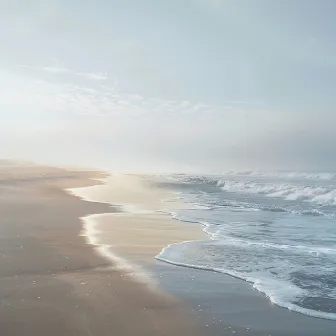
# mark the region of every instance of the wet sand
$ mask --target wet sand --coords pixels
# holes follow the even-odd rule
[[[155,263],[155,257],[169,244],[192,240],[209,239],[198,224],[181,222],[173,219],[169,212],[177,208],[191,207],[175,200],[177,195],[173,191],[166,188],[160,188],[151,177],[132,175],[113,175],[104,180],[103,184],[87,188],[77,188],[69,191],[84,199],[118,205],[120,210],[112,214],[104,214],[85,219],[86,225],[86,231],[82,233],[87,236],[90,242],[99,246],[107,248],[112,245],[111,252],[126,259],[131,263],[151,265]]]
[[[134,281],[128,277],[109,260],[101,257],[80,233],[82,228],[81,217],[91,214],[114,212],[115,209],[105,204],[87,202],[69,194],[62,189],[91,185],[99,183],[88,178],[103,176],[99,173],[89,172],[72,172],[55,168],[32,166],[15,166],[1,164],[0,170],[0,335],[16,336],[27,335],[71,336],[100,335],[200,335],[201,327],[191,318],[180,300],[149,290],[144,284]]]
[[[155,212],[163,208],[169,211],[186,205],[170,201],[177,196],[173,191],[152,182],[146,177],[113,175],[106,185],[90,178],[107,178],[104,174],[93,172],[68,171],[61,169],[35,166],[23,167],[0,166],[0,335],[49,335],[53,336],[66,335],[118,335],[200,335],[217,336],[221,335],[254,336],[334,336],[335,322],[311,318],[275,306],[259,292],[253,290],[249,284],[226,275],[174,266],[155,260],[155,256],[168,244],[192,239],[207,239],[199,225],[173,220],[170,215]],[[78,198],[63,189],[75,188]],[[92,200],[86,202],[80,196]]]
[[[152,277],[158,284],[160,288],[182,299],[188,306],[192,314],[206,331],[206,335],[213,336],[226,335],[245,336],[249,335],[258,336],[334,336],[335,321],[324,320],[302,315],[274,305],[261,293],[253,289],[249,283],[224,274],[176,266],[155,260],[155,256],[168,244],[189,240],[209,239],[203,232],[199,224],[182,222],[172,219],[171,215],[155,212],[164,209],[168,211],[187,206],[179,201],[171,202],[178,195],[155,179],[149,177],[129,175],[125,176],[112,175],[101,185],[93,187],[73,190],[77,195],[86,199],[114,204],[119,204],[122,213],[100,215],[86,222],[87,226],[86,235],[98,246],[104,246],[110,248],[112,261],[115,252],[118,257],[126,258],[128,262],[143,266],[151,271]]]

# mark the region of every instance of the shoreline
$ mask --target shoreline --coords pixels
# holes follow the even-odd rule
[[[147,275],[141,264],[154,263],[157,256],[172,242],[181,243],[191,239],[208,239],[208,237],[199,226],[198,223],[193,223],[189,230],[182,224],[172,218],[168,210],[172,210],[171,203],[164,202],[168,199],[171,200],[175,194],[172,190],[161,190],[150,182],[147,177],[140,175],[133,175],[112,175],[100,180],[102,184],[91,187],[66,189],[66,191],[83,200],[91,202],[107,204],[117,209],[114,213],[93,214],[82,218],[83,228],[82,234],[90,244],[92,244],[102,257],[106,258],[117,264],[120,269],[124,269],[137,274],[142,282],[146,280],[151,287],[156,285],[151,277]],[[142,236],[140,242],[135,245],[136,253],[141,255],[140,260],[132,260],[129,253],[134,243],[125,237],[125,231],[130,232],[136,227],[153,236],[150,240]],[[126,190],[129,200],[125,195],[122,203],[118,198],[123,191],[125,181],[131,184],[133,190]],[[119,239],[125,243],[124,251],[119,241],[116,242],[115,232],[119,233]],[[171,234],[167,239],[162,240],[163,226],[166,234]],[[184,206],[179,203],[174,203],[174,207],[182,208]],[[148,224],[154,221],[159,222],[161,226]],[[134,192],[141,195],[130,196],[134,191],[133,187],[138,189]],[[110,233],[110,239],[99,237]],[[170,206],[170,209],[162,209],[163,206]],[[144,251],[149,245],[149,251]],[[119,254],[117,249],[122,250]]]
[[[205,314],[202,308],[198,317],[208,329],[211,335],[217,335],[222,334],[220,330],[235,331],[236,335],[243,335],[247,332],[252,335],[313,335],[321,328],[326,328],[325,335],[331,335],[332,325],[325,320],[294,312],[282,307],[274,306],[264,294],[253,289],[250,283],[244,280],[222,272],[213,275],[213,271],[205,272],[199,268],[177,267],[169,267],[169,264],[177,265],[165,260],[160,264],[159,254],[170,245],[182,243],[188,241],[209,239],[209,236],[204,234],[200,223],[193,223],[176,220],[172,218],[169,210],[173,210],[174,206],[163,211],[162,207],[168,204],[153,202],[152,198],[144,202],[144,195],[139,202],[139,194],[143,192],[148,195],[146,190],[138,191],[135,199],[128,195],[129,199],[122,194],[120,198],[113,193],[118,191],[111,191],[99,196],[99,192],[85,195],[84,199],[100,197],[99,201],[110,204],[116,205],[121,208],[121,212],[117,214],[102,216],[99,225],[107,238],[106,242],[114,243],[116,239],[121,239],[128,245],[124,249],[119,246],[113,246],[113,250],[117,250],[126,259],[144,265],[144,268],[153,272],[155,278],[161,286],[174,296],[181,297],[189,302],[192,312],[199,312],[198,307],[203,305],[204,301],[207,302],[209,311],[214,310],[209,314]],[[229,297],[231,302],[235,302],[240,296],[240,292],[224,290],[218,286],[222,286],[218,281],[228,284],[234,288],[238,287],[245,295],[244,300],[248,305],[255,304],[261,309],[263,315],[270,317],[271,325],[266,321],[260,320],[260,315],[255,316],[255,320],[260,322],[260,326],[257,325],[242,311],[240,320],[235,317],[231,319],[221,318],[221,314],[227,314],[227,307],[218,306],[211,297],[214,293],[223,298],[223,302]],[[134,242],[130,241],[120,232],[120,222],[127,225],[121,229],[130,233],[138,224],[149,233],[157,232],[159,234],[152,239],[160,242],[160,249],[151,249],[150,253],[143,250],[142,244],[138,244],[134,249],[138,255],[135,259],[133,253],[129,253]],[[164,231],[158,232],[158,227],[168,220],[175,230],[181,236],[174,242],[174,238],[170,240],[160,241],[159,236],[164,235]],[[204,291],[204,283],[213,285],[213,293],[201,300],[197,293]],[[161,194],[160,200],[168,200],[175,194],[164,188],[158,188],[168,193]],[[275,327],[277,319],[288,324],[293,329]],[[150,184],[151,191],[158,197],[157,191],[158,187]],[[197,284],[194,288],[194,292],[190,290],[190,281]],[[242,310],[239,304],[241,298],[234,305],[235,309]],[[216,321],[216,326],[207,327],[212,319]],[[140,176],[128,175],[132,182]],[[175,285],[178,281],[184,284],[182,289]],[[204,281],[203,285],[196,280],[195,275]],[[106,185],[97,187],[101,191],[105,188],[110,189]],[[83,197],[79,192],[76,196]],[[173,205],[180,207],[181,203]],[[149,223],[154,220],[155,225]],[[151,239],[146,242],[152,244]],[[133,223],[130,218],[136,219]],[[188,282],[181,281],[186,278]],[[134,187],[140,187],[136,183]],[[125,191],[130,194],[130,190]],[[192,230],[188,231],[192,226]]]
[[[113,212],[113,208],[104,204],[87,202],[67,193],[64,189],[97,185],[99,181],[91,181],[92,177],[102,177],[101,173],[87,172],[71,172],[57,168],[36,166],[32,169],[22,166],[11,170],[0,168],[0,210],[2,215],[0,221],[0,285],[1,289],[0,300],[0,334],[6,335],[49,336],[85,336],[96,335],[107,336],[112,334],[121,335],[200,335],[202,328],[178,298],[159,295],[151,291],[143,284],[128,278],[124,270],[119,269],[96,253],[92,245],[88,244],[80,234],[82,227],[81,218],[93,214]]]
[[[126,336],[187,335],[285,336],[334,336],[335,323],[298,314],[272,305],[264,295],[252,289],[250,284],[225,274],[174,266],[154,258],[167,245],[193,239],[208,239],[199,224],[174,220],[168,213],[175,208],[189,206],[180,201],[173,203],[174,191],[168,193],[165,186],[153,184],[150,177],[143,177],[144,186],[139,176],[129,175],[124,179],[118,174],[119,181],[108,188],[102,181],[108,178],[106,174],[91,172],[71,172],[56,168],[46,167],[15,171],[1,171],[0,165],[0,209],[2,216],[0,220],[0,301],[0,333],[5,335],[52,336],[87,336],[96,335],[109,336],[113,333]],[[91,202],[65,191],[74,188],[84,191],[94,191]],[[98,222],[97,230],[85,235],[83,218]],[[88,240],[88,235],[98,240],[90,241],[107,249],[99,252]],[[157,212],[166,206],[165,213]],[[111,254],[103,258],[102,252]],[[121,257],[119,264],[116,255]]]

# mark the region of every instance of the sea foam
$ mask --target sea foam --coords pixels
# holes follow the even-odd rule
[[[119,255],[113,250],[113,246],[104,244],[101,243],[99,237],[104,233],[99,229],[100,223],[100,219],[108,217],[112,218],[118,216],[122,216],[125,214],[139,214],[148,213],[151,211],[146,211],[131,204],[120,204],[116,205],[109,202],[106,197],[109,187],[109,178],[99,180],[105,184],[88,187],[67,189],[66,191],[73,195],[78,197],[83,200],[91,202],[102,203],[108,204],[119,209],[119,211],[115,212],[89,215],[81,218],[83,225],[81,235],[85,237],[87,243],[93,246],[98,253],[104,258],[111,261],[111,268],[120,270],[125,272],[126,275],[136,280],[137,281],[145,284],[152,289],[156,289],[158,283],[139,265],[132,263]]]

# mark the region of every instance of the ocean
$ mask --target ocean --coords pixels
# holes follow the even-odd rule
[[[164,176],[164,184],[177,190],[176,197],[172,202],[179,201],[188,205],[179,210],[169,211],[176,220],[199,223],[209,236],[208,240],[184,242],[168,246],[157,256],[159,260],[182,266],[224,273],[247,281],[257,290],[263,293],[276,305],[310,316],[327,319],[336,320],[336,173],[270,172],[259,172],[253,171],[237,172],[231,171],[218,175],[208,175],[200,176],[179,174]]]

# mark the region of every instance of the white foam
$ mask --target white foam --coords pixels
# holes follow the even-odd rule
[[[219,184],[223,191],[250,194],[263,194],[269,197],[280,197],[290,201],[294,201],[300,199],[304,199],[312,203],[333,205],[336,204],[336,189],[330,189],[325,187],[315,186],[317,187],[309,186],[304,186],[288,184],[247,181],[223,181]]]
[[[314,196],[310,201],[313,202],[320,204],[336,204],[336,190],[331,190],[331,191]]]
[[[280,307],[285,308],[291,311],[317,318],[336,320],[336,314],[330,313],[304,308],[295,304],[290,301],[304,294],[302,290],[297,287],[286,282],[272,279],[263,280],[249,276],[249,277],[241,273],[230,270],[220,268],[216,268],[204,265],[199,265],[176,261],[168,256],[175,253],[171,251],[179,245],[194,243],[193,241],[184,241],[186,242],[171,244],[163,249],[160,254],[156,256],[156,259],[173,265],[196,269],[226,274],[245,281],[251,283],[255,289],[264,294],[269,298],[271,302]]]
[[[333,223],[326,218],[316,219],[311,216],[307,217],[283,215],[261,214],[260,219],[266,216],[276,220],[272,227],[273,234],[279,233],[279,236],[269,236],[261,229],[252,230],[248,222],[257,216],[240,216],[246,224],[247,230],[240,232],[240,227],[224,221],[236,210],[251,209],[271,211],[282,210],[292,214],[334,217],[319,205],[336,205],[336,186],[334,182],[307,182],[302,179],[328,180],[336,176],[289,174],[285,176],[273,174],[274,179],[259,178],[255,179],[242,177],[232,178],[221,176],[194,176],[178,175],[171,178],[174,182],[196,185],[189,194],[190,186],[183,195],[192,202],[202,201],[213,209],[219,208],[215,212],[177,213],[171,214],[177,221],[198,222],[204,226],[204,230],[214,242],[187,242],[168,245],[158,254],[157,259],[174,265],[222,273],[250,282],[254,288],[263,293],[275,304],[284,308],[313,317],[336,320],[336,314],[301,307],[296,303],[308,297],[335,298],[336,294],[333,290],[326,295],[321,283],[316,283],[320,276],[328,280],[333,266],[332,260],[336,254],[336,246],[329,243],[334,234]],[[235,197],[240,194],[258,195],[258,197],[249,197],[253,203],[256,199],[258,204],[246,202],[247,197],[241,202]],[[225,192],[205,193],[202,185],[218,187]],[[261,196],[272,198],[281,198],[294,203],[286,205],[275,200],[268,199],[263,203]],[[329,236],[321,235],[321,240],[314,228],[315,223],[322,228],[317,232],[330,232]],[[225,213],[220,220],[222,206]],[[279,177],[288,179],[282,183]],[[309,267],[305,267],[309,259],[311,263]],[[303,202],[315,203],[312,206]],[[247,176],[254,176],[250,171]],[[252,237],[255,231],[257,237]]]
[[[160,254],[156,256],[156,259],[175,265],[223,273],[244,280],[253,284],[254,288],[263,293],[276,305],[307,315],[320,318],[336,320],[336,314],[321,312],[303,308],[292,303],[293,299],[300,294],[299,289],[294,286],[288,291],[289,282],[285,282],[281,284],[281,289],[279,289],[279,281],[253,276],[249,277],[243,273],[221,268],[211,267],[211,263],[208,265],[200,265],[182,262],[175,253],[179,253],[175,248],[184,244],[195,243],[191,241],[186,242],[173,244],[163,248]],[[288,197],[294,199],[305,197],[312,201],[316,196],[325,195],[331,192],[326,189],[320,189],[309,186],[296,186],[291,184],[259,183],[246,181],[242,182],[231,181],[231,184],[223,183],[213,178],[210,182],[216,185],[228,188],[235,189],[239,192],[256,193],[262,193],[271,197]],[[99,218],[103,216],[120,216],[123,214],[118,213],[114,214],[109,214],[93,215],[83,218],[83,235],[87,237],[88,243],[94,245],[98,252],[107,259],[112,260],[116,267],[125,270],[127,274],[135,275],[136,279],[147,284],[153,284],[153,281],[143,269],[137,265],[132,264],[128,261],[113,252],[113,246],[107,245],[101,245],[99,242]],[[162,212],[171,215],[174,219],[182,221],[187,221],[199,223],[204,226],[204,231],[208,233],[213,240],[224,235],[218,231],[212,232],[213,226],[209,223],[194,220],[184,217],[169,209],[165,210],[154,209],[150,210],[142,207],[126,203],[117,205],[125,212],[134,214],[158,212]],[[326,254],[335,254],[335,250],[330,248],[299,246],[291,246],[284,244],[273,244],[264,242],[259,244],[261,248],[294,249],[304,250],[309,253]],[[86,200],[94,202],[101,202],[92,197],[92,193],[84,193],[86,196],[77,189],[72,189],[70,192]],[[194,205],[188,207],[181,210],[206,210],[212,208],[205,206]],[[236,239],[231,239],[224,242],[227,244],[246,244],[246,241],[243,242]],[[209,182],[209,178],[201,177],[196,177],[196,182]],[[191,182],[195,181],[195,177],[185,177],[185,181]],[[174,202],[174,200],[167,197],[166,201]],[[326,202],[331,202],[330,197],[328,195]],[[323,197],[314,201],[322,202]],[[102,203],[112,204],[116,204],[106,201]],[[256,242],[250,242],[250,244],[256,244]]]
[[[300,184],[293,184],[292,181],[286,181],[286,183],[276,182],[270,180],[262,179],[262,181],[246,180],[239,180],[225,179],[225,176],[214,176],[172,175],[166,177],[166,179],[183,183],[209,183],[221,188],[223,191],[235,193],[252,194],[262,194],[269,197],[276,197],[283,198],[289,201],[294,201],[300,199],[304,199],[310,202],[322,205],[336,205],[336,190],[333,186],[324,187],[313,185],[302,185],[302,180]],[[303,177],[306,179],[327,180],[336,178],[336,174],[322,173],[286,173],[277,172],[263,173],[251,172],[243,174],[230,172],[227,176],[237,176],[278,177],[289,177],[293,178]]]
[[[146,273],[144,269],[137,265],[131,263],[125,259],[113,252],[113,245],[99,244],[99,235],[103,233],[96,228],[99,224],[99,218],[104,218],[111,216],[119,216],[123,214],[117,213],[114,214],[108,213],[104,214],[95,214],[80,218],[83,222],[83,230],[81,234],[86,237],[88,243],[94,246],[98,253],[106,259],[113,261],[113,269],[125,271],[127,275],[134,277],[135,279],[152,287],[156,285],[156,282]]]
[[[209,235],[209,238],[213,240],[218,239],[217,242],[219,245],[223,240],[223,245],[240,246],[254,246],[262,248],[271,248],[281,250],[297,250],[311,254],[322,255],[336,255],[336,248],[329,248],[321,246],[297,245],[279,244],[267,242],[260,242],[246,239],[232,238],[234,237],[224,235],[220,229],[208,222],[198,220],[180,216],[176,213],[166,212],[164,213],[169,214],[173,217],[172,218],[183,222],[192,223],[198,223],[204,227],[203,231]],[[177,242],[176,244],[172,244],[166,247],[182,244]],[[216,227],[216,231],[214,232],[210,230],[214,227]]]
[[[283,287],[282,285],[283,290],[281,292],[278,282],[269,280],[267,281],[262,281],[258,279],[253,283],[253,287],[260,292],[264,294],[269,298],[271,302],[280,307],[285,308],[293,312],[295,312],[312,317],[325,319],[332,320],[336,320],[336,314],[319,311],[301,307],[289,301],[292,299],[298,297],[302,294],[302,290],[298,288],[287,283]]]
[[[131,277],[137,281],[145,284],[152,289],[156,289],[157,282],[140,266],[130,262],[115,253],[112,245],[101,244],[98,237],[103,233],[98,229],[99,225],[99,219],[109,217],[121,216],[125,213],[137,214],[142,213],[153,213],[153,211],[147,211],[130,204],[119,204],[118,206],[123,212],[96,214],[89,215],[81,218],[83,225],[81,235],[85,237],[88,244],[93,245],[96,251],[104,258],[112,262],[111,268],[124,271],[126,275]],[[93,188],[97,186],[78,188],[67,189],[66,191],[73,195],[74,195],[85,201],[108,204],[115,207],[116,205],[93,198],[90,192],[90,188]],[[103,179],[105,183],[108,179]]]
[[[304,172],[294,171],[290,172],[268,171],[260,171],[256,170],[256,171],[251,170],[249,171],[232,171],[224,172],[223,175],[232,176],[244,176],[263,177],[276,178],[293,179],[297,179],[320,180],[330,180],[336,178],[336,173],[332,173],[322,172],[318,173],[310,172]]]

